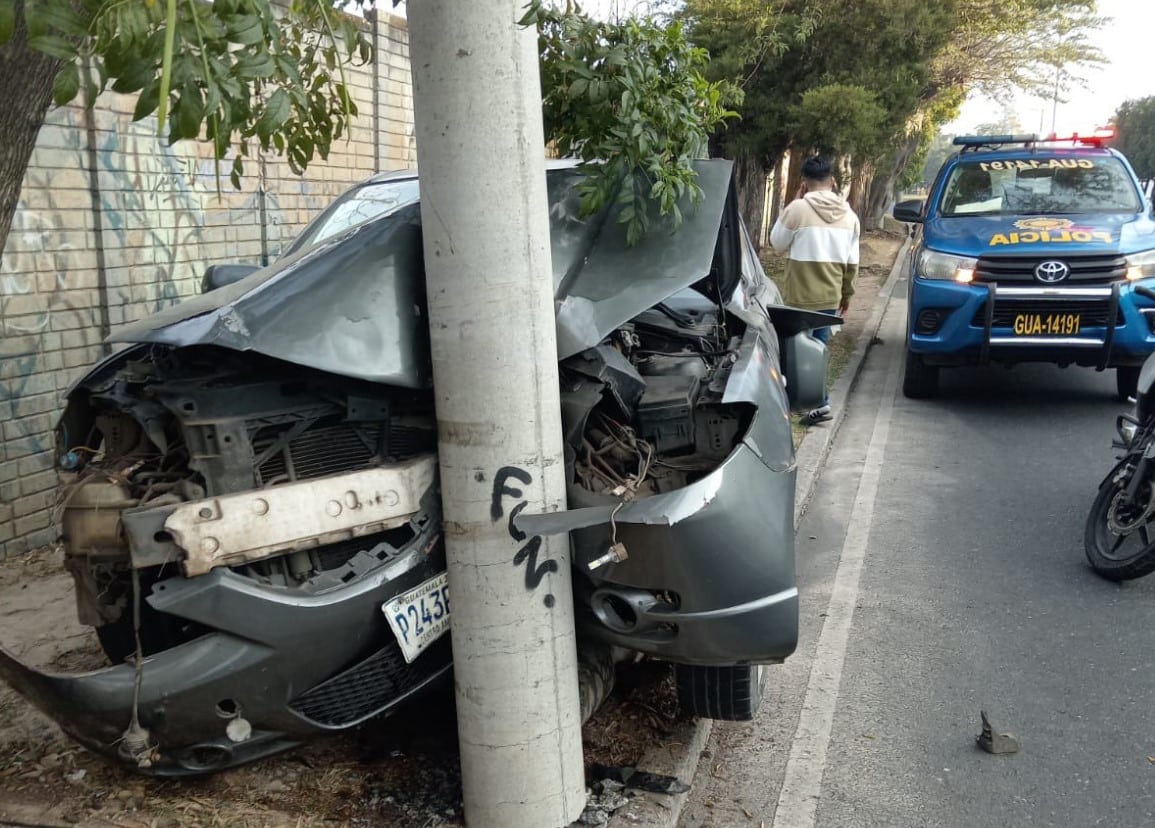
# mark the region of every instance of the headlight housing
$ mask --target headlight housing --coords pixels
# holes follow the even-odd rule
[[[1127,267],[1126,278],[1132,281],[1155,276],[1155,249],[1127,255],[1126,258]]]
[[[975,269],[977,265],[977,259],[939,252],[924,248],[918,255],[917,266],[918,275],[923,278],[933,280],[952,280],[963,283],[968,283],[973,281]]]

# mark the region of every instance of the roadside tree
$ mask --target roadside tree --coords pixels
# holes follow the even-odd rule
[[[1143,98],[1125,101],[1114,114],[1113,120],[1117,133],[1113,146],[1126,155],[1139,177],[1145,179],[1155,178],[1155,95]]]
[[[1086,37],[1100,23],[1094,0],[960,0],[935,5],[907,0],[856,2],[849,0],[789,0],[771,7],[753,0],[687,0],[685,11],[693,41],[711,52],[710,78],[735,80],[745,93],[738,123],[717,142],[743,166],[746,189],[742,202],[747,221],[758,224],[766,174],[776,169],[785,150],[811,151],[817,147],[813,137],[825,116],[807,119],[801,103],[807,92],[830,86],[866,90],[868,94],[853,93],[855,118],[868,115],[871,103],[883,109],[877,140],[871,142],[856,134],[833,150],[854,159],[854,191],[867,226],[877,226],[909,168],[920,169],[940,126],[955,116],[968,93],[978,92],[1002,99],[1012,90],[1035,91],[1052,88],[1059,65],[1063,84],[1068,86],[1081,68],[1101,59]]]

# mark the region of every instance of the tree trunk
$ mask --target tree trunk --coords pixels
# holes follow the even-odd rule
[[[788,161],[785,190],[783,194],[783,203],[787,204],[794,199],[799,189],[801,181],[801,169],[804,158],[804,153],[800,151],[792,149],[788,155]]]
[[[29,49],[28,34],[24,19],[24,0],[17,0],[15,5],[16,25],[11,39],[0,47],[0,111],[6,114],[0,121],[0,250],[4,248],[18,203],[24,176],[41,127],[52,99],[53,81],[62,64],[59,60]]]
[[[872,164],[862,163],[853,168],[852,176],[846,193],[848,202],[852,210],[861,215],[866,202],[866,194],[874,175],[874,168]]]
[[[771,228],[777,220],[783,206],[783,200],[784,191],[782,177],[783,154],[779,153],[776,157],[773,165],[769,173],[768,185],[768,202],[767,219],[768,223]]]
[[[746,152],[738,152],[735,157],[735,178],[737,189],[739,209],[755,247],[760,247],[766,218],[766,194],[767,172],[760,159]]]
[[[911,161],[918,147],[919,137],[916,133],[908,136],[896,152],[888,174],[876,177],[870,190],[863,216],[863,226],[875,229],[881,228],[884,214],[893,206],[895,199],[894,187],[897,181]]]

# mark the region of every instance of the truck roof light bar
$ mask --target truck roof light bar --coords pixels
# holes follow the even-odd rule
[[[1101,147],[1116,137],[1116,129],[1112,126],[1098,128],[1089,134],[1072,133],[1068,135],[1060,135],[1053,133],[1042,140],[1048,143],[1063,143],[1068,142],[1097,147]]]
[[[1042,138],[1035,134],[1019,134],[956,136],[952,144],[963,147],[962,152],[975,151],[986,148],[998,148],[1008,145],[1019,144],[1033,150],[1036,144],[1043,143],[1051,144],[1060,143],[1068,143],[1101,148],[1116,137],[1116,129],[1112,126],[1097,128],[1088,134],[1073,133],[1061,135],[1053,133]]]
[[[957,136],[953,139],[953,145],[962,146],[964,150],[985,147],[1000,146],[1008,144],[1019,144],[1032,145],[1039,140],[1037,134],[1007,134],[1003,135],[991,135]]]

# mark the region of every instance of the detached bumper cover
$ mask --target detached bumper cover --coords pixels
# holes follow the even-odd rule
[[[320,733],[346,728],[387,710],[450,670],[449,636],[438,641],[407,666],[381,612],[381,604],[443,570],[444,564],[437,542],[437,521],[429,521],[416,539],[393,560],[342,587],[307,596],[260,584],[223,569],[195,579],[174,578],[159,584],[148,602],[157,610],[212,626],[214,632],[144,659],[138,716],[154,747],[146,773],[161,776],[186,776],[229,767],[273,753]],[[135,669],[129,663],[81,675],[52,674],[29,668],[0,649],[0,676],[76,739],[100,754],[119,759],[120,740],[131,719]],[[225,731],[230,721],[239,716],[252,726],[251,737],[233,742]]]

